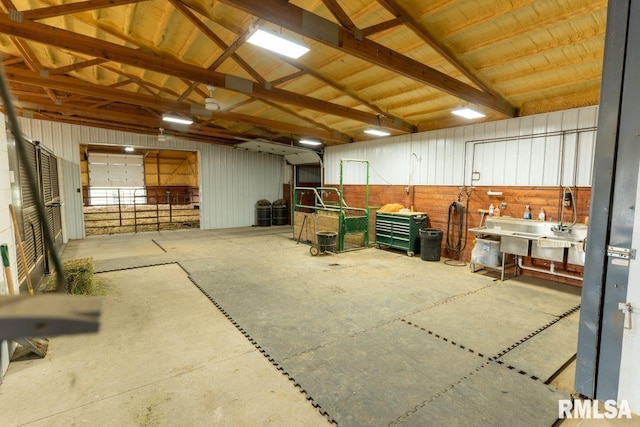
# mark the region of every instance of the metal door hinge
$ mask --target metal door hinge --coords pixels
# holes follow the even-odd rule
[[[633,308],[631,304],[629,303],[619,303],[618,306],[618,310],[622,311],[624,315],[624,328],[629,330],[632,328],[631,319],[631,315],[633,312]]]
[[[609,245],[607,248],[607,256],[617,258],[625,259],[627,260],[636,258],[636,249],[617,247]]]

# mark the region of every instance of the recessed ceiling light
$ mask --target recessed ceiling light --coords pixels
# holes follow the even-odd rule
[[[317,146],[322,145],[322,142],[316,140],[306,139],[302,139],[298,142],[301,144],[313,146]]]
[[[252,44],[285,56],[295,59],[299,58],[310,50],[307,46],[301,44],[301,43],[292,41],[280,35],[273,32],[261,29],[259,29],[246,41]]]
[[[467,107],[463,107],[465,108],[460,108],[452,111],[452,114],[468,119],[475,119],[485,117],[485,114],[482,113]]]
[[[125,147],[124,151],[125,150],[127,152],[133,152],[135,149],[132,147]]]
[[[370,129],[366,129],[364,132],[371,135],[378,136],[389,136],[390,134],[390,132],[380,129],[372,128]]]
[[[189,125],[193,124],[193,119],[189,118],[186,118],[179,116],[167,114],[163,114],[162,119],[164,121],[178,124]]]

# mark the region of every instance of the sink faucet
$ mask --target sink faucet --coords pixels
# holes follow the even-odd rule
[[[574,196],[573,189],[567,186],[563,188],[562,193],[564,194],[568,192],[570,194],[572,210],[572,221],[571,225],[564,224],[564,206],[561,207],[560,223],[551,227],[551,230],[556,233],[567,234],[571,233],[572,228],[577,222],[577,209]]]

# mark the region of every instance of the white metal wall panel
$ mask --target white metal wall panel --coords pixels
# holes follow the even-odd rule
[[[5,116],[0,113],[0,242],[8,244],[9,248],[10,262],[13,277],[18,278],[16,255],[14,241],[14,237],[9,210],[9,206],[12,202],[11,189],[11,177],[9,168],[8,149],[5,122]],[[9,365],[10,358],[17,345],[4,341],[0,341],[0,383]],[[5,295],[7,292],[7,285],[5,282],[4,275],[0,274],[0,295]]]
[[[56,155],[64,160],[72,162],[76,166],[78,180],[72,179],[63,179],[65,195],[76,194],[80,171],[80,144],[131,146],[139,148],[199,151],[200,181],[200,215],[202,229],[220,228],[253,225],[254,221],[255,201],[265,198],[271,201],[282,197],[282,173],[284,161],[282,157],[268,154],[257,153],[170,137],[165,142],[159,142],[156,136],[130,133],[68,124],[21,118],[20,122],[23,132],[34,140],[40,141]],[[80,234],[78,224],[83,224],[82,205],[77,203],[67,203],[65,199],[64,209],[68,224],[66,226],[70,239],[79,239],[84,237],[84,233]],[[65,172],[73,168],[69,165],[65,164]]]
[[[593,150],[597,120],[597,106],[464,126],[397,137],[325,148],[325,184],[339,184],[339,163],[341,158],[356,158],[370,161],[373,171],[377,172],[370,183],[374,184],[415,185],[503,185],[527,186],[532,185],[545,186],[572,185],[576,176],[575,185],[584,186],[591,185]],[[365,179],[346,173],[344,184],[363,184]],[[480,174],[480,180],[471,182],[472,165]],[[575,129],[593,129],[576,135]],[[564,140],[564,157],[561,149]]]
[[[244,150],[236,150],[214,145],[205,145],[201,153],[200,162],[201,170],[208,172],[202,174],[200,191],[201,205],[206,205],[210,213],[201,217],[201,228],[205,229],[244,226],[255,224],[255,203],[262,198],[271,201],[282,197],[282,170],[284,162],[283,158],[272,154],[252,152]]]
[[[375,185],[406,185],[409,177],[408,163],[410,159],[410,150],[411,135],[391,138],[382,141],[376,141],[365,143],[345,145],[336,147],[329,147],[325,153],[325,183],[340,184],[340,159],[369,160],[371,168],[369,184]],[[364,184],[366,180],[366,173],[363,168],[355,163],[345,163],[343,170],[343,184]]]

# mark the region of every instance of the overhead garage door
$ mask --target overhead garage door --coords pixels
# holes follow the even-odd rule
[[[130,204],[143,202],[139,197],[144,196],[144,159],[142,155],[132,155],[97,153],[89,153],[88,159],[89,179],[89,197],[91,205]]]

